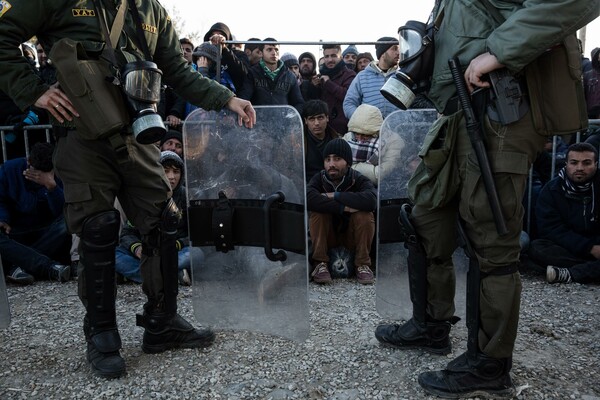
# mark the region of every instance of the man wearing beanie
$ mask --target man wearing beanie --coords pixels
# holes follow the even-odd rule
[[[160,146],[159,147],[162,152],[168,150],[176,153],[178,156],[183,158],[183,142],[182,133],[174,129],[170,129],[163,137],[160,142]]]
[[[384,119],[391,113],[399,109],[385,98],[381,93],[380,90],[387,80],[395,74],[399,58],[398,40],[392,37],[383,37],[377,40],[376,49],[377,62],[371,62],[364,70],[359,73],[353,81],[348,90],[343,103],[344,115],[349,119],[360,104],[366,103],[377,107],[381,112]]]
[[[300,86],[302,82],[302,78],[300,74],[299,68],[299,64],[298,60],[294,54],[290,53],[285,53],[281,56],[281,60],[288,69],[289,71],[293,73],[297,80],[299,86]]]
[[[343,246],[354,253],[355,268],[357,281],[362,284],[372,284],[374,280],[371,264],[370,252],[375,232],[374,211],[377,205],[377,194],[374,186],[369,179],[352,169],[352,152],[348,143],[343,138],[337,138],[330,141],[323,150],[324,169],[312,177],[307,186],[307,208],[309,212],[309,231],[313,249],[312,258],[314,266],[311,276],[315,283],[331,283],[332,279],[328,264],[330,260],[327,252],[334,247]]]
[[[358,74],[358,73],[366,68],[374,59],[370,52],[365,52],[363,53],[359,53],[356,60],[355,72]]]
[[[312,84],[313,79],[317,77],[317,60],[314,54],[308,51],[306,51],[298,56],[298,61],[300,64],[300,75],[302,78],[302,84],[300,84],[300,91],[304,100],[304,101],[313,100],[321,98],[321,90],[319,87]]]
[[[347,68],[354,71],[356,65],[357,57],[359,53],[355,45],[351,43],[342,53],[342,58]]]

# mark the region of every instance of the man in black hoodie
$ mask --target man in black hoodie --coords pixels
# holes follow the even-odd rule
[[[302,96],[305,101],[317,99],[320,99],[320,87],[317,85],[318,79],[316,71],[316,58],[311,52],[303,52],[298,58],[299,62],[300,74],[302,78],[301,89]],[[312,82],[314,77],[316,80],[314,85]]]
[[[234,48],[230,45],[225,44],[224,41],[229,41],[233,40],[233,36],[228,26],[221,22],[216,22],[208,31],[204,37],[204,42],[210,41],[214,45],[221,46],[221,65],[230,75],[238,92],[243,85],[248,71],[245,63],[240,60],[246,57],[244,52]]]

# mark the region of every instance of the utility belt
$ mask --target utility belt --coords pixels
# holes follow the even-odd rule
[[[489,119],[505,126],[518,121],[529,112],[529,103],[525,93],[527,93],[524,79],[515,77],[505,68],[489,72],[490,88],[477,89],[473,94],[473,98],[478,97],[477,93],[483,97],[483,106]],[[458,112],[461,108],[459,97],[456,95],[449,99],[442,113],[447,116]]]

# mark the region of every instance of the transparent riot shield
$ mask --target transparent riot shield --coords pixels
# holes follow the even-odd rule
[[[420,160],[418,154],[423,140],[431,125],[437,119],[437,111],[430,109],[398,111],[391,114],[384,120],[380,133],[380,173],[378,189],[379,202],[378,219],[376,302],[376,308],[381,317],[396,320],[408,320],[412,315],[412,304],[410,298],[407,263],[408,252],[404,245],[404,238],[400,230],[400,210],[403,204],[408,202],[408,181]],[[460,247],[453,255],[456,277],[456,290],[455,303],[457,316],[465,316],[466,273],[468,268],[468,261]]]
[[[0,273],[2,273],[0,281],[0,329],[5,329],[9,326],[10,322],[10,307],[9,307],[7,291],[4,277],[4,273],[1,258],[0,260]]]
[[[229,111],[209,112],[199,109],[190,114],[184,124],[184,139],[186,180],[191,245],[194,313],[199,322],[219,330],[240,330],[260,332],[296,340],[305,340],[309,333],[307,237],[302,120],[297,111],[289,106],[256,106],[257,124],[251,129],[239,126],[237,116]]]

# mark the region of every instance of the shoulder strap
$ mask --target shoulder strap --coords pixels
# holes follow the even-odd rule
[[[112,43],[112,39],[111,35],[108,31],[108,27],[104,11],[106,11],[99,0],[93,0],[94,6],[99,19],[102,32],[106,45],[106,49],[105,49],[111,63],[116,67],[118,64]],[[113,22],[113,31],[116,26],[115,25],[117,21]],[[124,8],[123,5],[124,0],[122,0],[121,7]],[[119,30],[119,36],[122,29],[122,23],[121,25],[121,30]],[[124,18],[124,11],[123,16]]]
[[[113,47],[117,45],[120,36],[123,29],[125,14],[127,7],[125,3],[125,0],[121,0],[117,14],[111,28],[110,37],[111,44]]]
[[[133,19],[136,26],[137,35],[142,49],[145,57],[147,61],[153,60],[149,50],[142,26],[141,18],[138,10],[134,0],[129,0],[130,7],[132,12]]]
[[[488,12],[492,17],[494,19],[498,26],[505,22],[505,18],[502,15],[489,1],[490,0],[481,0],[484,6]]]

